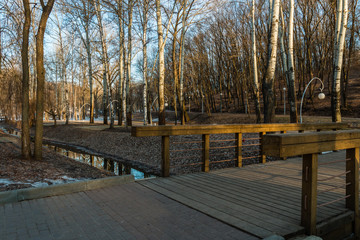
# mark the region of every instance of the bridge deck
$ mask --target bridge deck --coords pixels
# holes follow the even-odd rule
[[[293,158],[285,161],[279,161],[256,165],[252,165],[241,168],[237,168],[218,170],[207,173],[201,173],[163,178],[157,178],[139,182],[140,184],[164,195],[242,230],[261,238],[276,234],[287,237],[302,233],[305,229],[300,225],[301,213],[301,186],[302,164],[301,158]],[[320,181],[345,172],[345,163],[335,163],[335,164],[319,166],[319,180],[318,191],[331,189],[345,184],[344,176],[336,177],[325,182]],[[333,216],[346,212],[344,199],[335,203],[319,208],[317,216],[317,223],[322,222]],[[345,189],[341,188],[318,194],[318,205],[338,199],[345,196]],[[328,154],[319,155],[319,164],[325,161],[345,160],[345,151]]]

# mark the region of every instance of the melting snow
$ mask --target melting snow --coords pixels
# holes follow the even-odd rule
[[[46,186],[60,184],[74,182],[83,180],[87,180],[85,178],[79,179],[72,178],[67,176],[61,176],[60,178],[55,180],[53,179],[44,179],[44,181],[34,182],[28,180],[25,182],[18,182],[7,179],[0,179],[0,185],[5,185],[5,186],[13,184],[29,184],[33,187],[44,187]]]

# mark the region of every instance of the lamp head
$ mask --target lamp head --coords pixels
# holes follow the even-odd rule
[[[321,93],[318,94],[318,98],[321,100],[325,99],[325,94],[321,92]]]

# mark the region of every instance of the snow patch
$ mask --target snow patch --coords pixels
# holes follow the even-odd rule
[[[80,181],[84,180],[88,180],[85,178],[78,179],[69,177],[65,175],[66,176],[62,176],[58,179],[45,179],[42,181],[34,182],[30,180],[26,180],[25,182],[18,182],[7,179],[0,179],[0,185],[4,185],[7,186],[13,184],[30,184],[31,186],[36,188],[41,187],[45,187],[51,185],[62,184],[67,183]]]

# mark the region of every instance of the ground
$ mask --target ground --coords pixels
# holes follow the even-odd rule
[[[35,186],[44,186],[62,182],[76,181],[82,179],[92,179],[111,176],[112,174],[75,161],[66,157],[57,154],[45,148],[43,153],[44,157],[43,161],[28,160],[21,158],[21,150],[19,138],[5,134],[0,130],[0,191],[4,191]],[[6,141],[1,141],[5,137]]]

